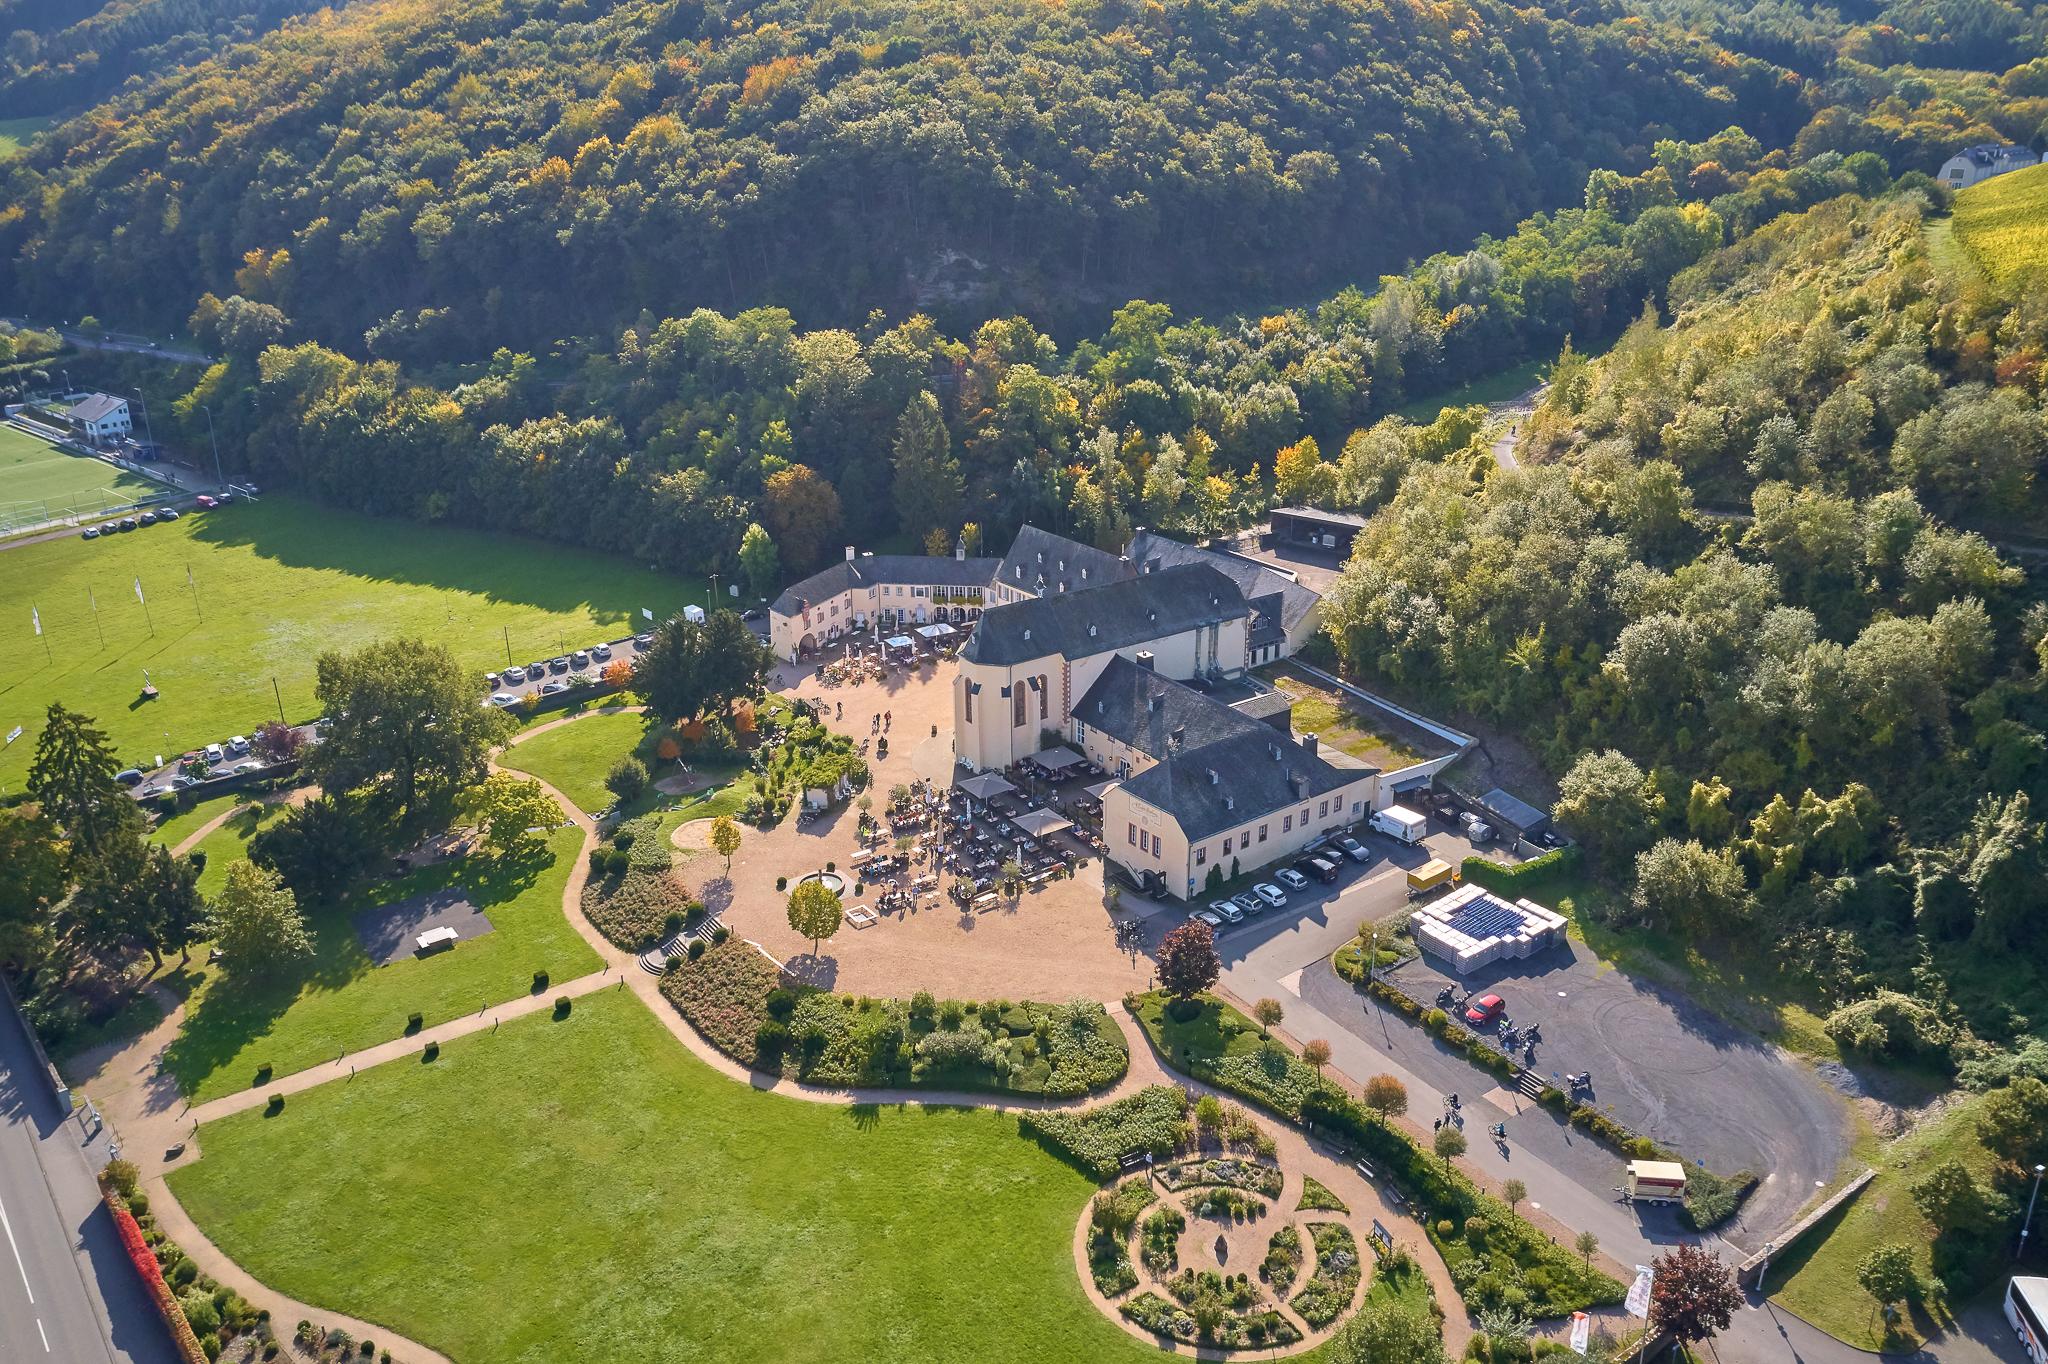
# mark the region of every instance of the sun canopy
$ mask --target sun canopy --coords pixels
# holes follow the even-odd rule
[[[912,647],[913,643],[912,639],[907,636],[898,635],[891,637],[884,641],[888,647],[900,649],[907,649]]]
[[[1085,788],[1085,794],[1091,798],[1099,802],[1104,799],[1109,789],[1117,784],[1118,779],[1110,778]]]
[[[1042,837],[1072,826],[1070,821],[1049,810],[1040,809],[1025,812],[1015,817],[1012,822],[1016,827],[1035,837]]]
[[[1059,772],[1084,761],[1081,755],[1068,748],[1062,746],[1045,750],[1034,755],[1033,760],[1038,766],[1050,772]]]
[[[996,773],[983,773],[958,783],[958,788],[970,796],[978,799],[987,800],[1016,789],[1013,785]]]
[[[942,623],[920,626],[916,632],[927,639],[936,639],[957,633],[951,625]]]

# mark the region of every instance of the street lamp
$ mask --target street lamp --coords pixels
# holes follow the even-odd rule
[[[2016,1258],[2023,1258],[2032,1215],[2039,1192],[2044,1172],[2048,1172],[2048,1167],[2037,1163],[2033,1168],[2035,1178],[2020,1236],[2019,1247]]]
[[[222,472],[216,437],[210,407],[200,404],[200,409],[206,414],[209,432],[209,439],[216,466],[216,480],[217,488],[225,486],[224,476]]]

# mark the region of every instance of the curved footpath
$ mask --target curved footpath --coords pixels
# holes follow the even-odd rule
[[[1055,1100],[899,1087],[848,1089],[819,1086],[754,1072],[708,1044],[659,991],[657,978],[638,968],[636,956],[605,939],[581,913],[582,895],[597,834],[595,822],[545,780],[534,777],[584,835],[561,897],[565,918],[605,964],[602,969],[535,995],[524,996],[198,1106],[185,1103],[160,1063],[183,1022],[182,1001],[145,1035],[113,1051],[100,1063],[87,1087],[130,1149],[159,1224],[203,1271],[270,1314],[273,1329],[286,1338],[300,1319],[342,1329],[358,1339],[371,1338],[409,1364],[454,1364],[444,1356],[383,1326],[293,1299],[261,1284],[210,1241],[179,1204],[163,1178],[169,1169],[198,1158],[198,1125],[318,1085],[348,1080],[357,1071],[417,1053],[428,1042],[445,1042],[551,1006],[558,996],[578,997],[602,988],[630,989],[693,1056],[729,1078],[759,1091],[817,1103],[951,1106],[1013,1111],[1093,1107],[1161,1083],[1235,1102],[1234,1097],[1169,1071],[1119,1000],[1105,1006],[1126,1039],[1131,1065],[1115,1087],[1076,1099]],[[1312,1175],[1343,1197],[1355,1218],[1379,1219],[1414,1256],[1446,1311],[1446,1348],[1458,1358],[1472,1333],[1447,1269],[1418,1224],[1398,1213],[1347,1163],[1291,1125],[1260,1113],[1257,1120],[1273,1135],[1290,1182],[1284,1193],[1298,1197],[1300,1176]],[[1077,1269],[1085,1292],[1131,1335],[1158,1344],[1096,1293],[1085,1263],[1085,1210],[1081,1210]],[[589,715],[641,709],[606,707],[547,722],[516,735],[508,747]],[[234,814],[231,809],[181,842],[179,852],[188,849]],[[1206,1359],[1230,1356],[1183,1346],[1173,1352]],[[1328,1337],[1328,1330],[1310,1335],[1297,1351]]]

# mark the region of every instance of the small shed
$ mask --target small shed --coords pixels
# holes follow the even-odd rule
[[[1479,798],[1478,805],[1499,823],[1524,835],[1534,835],[1548,830],[1552,821],[1550,814],[1497,787]]]

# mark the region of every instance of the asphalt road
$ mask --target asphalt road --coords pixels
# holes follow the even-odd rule
[[[59,1112],[46,1082],[36,1073],[32,1051],[17,1014],[0,1002],[0,1242],[0,1361],[54,1361],[58,1364],[175,1364],[176,1353],[119,1242],[112,1219],[99,1201],[91,1162],[104,1159],[105,1133],[87,1144],[78,1122]]]

